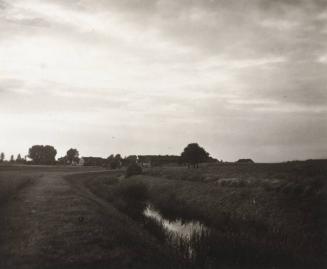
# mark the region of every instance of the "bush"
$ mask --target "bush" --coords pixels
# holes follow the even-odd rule
[[[126,171],[126,177],[130,177],[130,176],[142,174],[142,168],[136,163],[132,163],[134,164],[129,165]]]

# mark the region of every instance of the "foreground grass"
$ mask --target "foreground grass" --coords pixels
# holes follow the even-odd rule
[[[135,207],[135,202],[141,197],[128,197],[124,187],[118,183],[123,172],[103,172],[101,173],[92,173],[76,175],[71,175],[66,177],[71,184],[76,187],[85,187],[90,190],[106,202],[106,217],[107,223],[104,223],[104,227],[109,230],[106,238],[95,239],[107,246],[105,247],[112,250],[114,258],[110,257],[105,258],[103,262],[104,269],[110,266],[109,268],[177,268],[176,263],[167,248],[162,246],[157,238],[150,233],[144,228],[145,224],[138,217],[143,209],[138,203]],[[137,190],[137,187],[132,190]]]
[[[0,172],[0,203],[4,202],[10,197],[19,191],[19,190],[32,183],[32,176],[30,175],[21,174],[5,172]]]

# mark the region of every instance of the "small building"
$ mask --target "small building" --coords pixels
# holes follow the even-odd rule
[[[147,168],[151,167],[152,165],[152,160],[151,156],[140,156],[142,155],[138,156],[138,162],[142,167]]]
[[[78,164],[80,166],[84,166],[85,165],[85,161],[84,158],[80,158]]]
[[[252,164],[255,162],[251,159],[240,159],[235,163],[244,164]]]

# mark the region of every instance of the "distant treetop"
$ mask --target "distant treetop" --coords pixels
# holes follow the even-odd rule
[[[235,163],[253,163],[255,162],[251,159],[240,159]]]
[[[48,145],[45,146],[41,145],[33,145],[29,150],[29,158],[31,158],[35,164],[40,164],[45,165],[54,164],[55,162],[55,157],[57,153],[56,149],[52,146]]]
[[[181,157],[182,161],[188,164],[188,166],[193,165],[193,167],[198,167],[198,164],[202,162],[205,162],[209,160],[209,153],[205,151],[205,149],[201,147],[196,143],[190,143],[184,150],[181,155]]]

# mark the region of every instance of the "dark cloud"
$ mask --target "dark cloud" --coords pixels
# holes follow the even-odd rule
[[[323,47],[325,37],[319,37],[319,31],[324,28],[325,24],[316,22],[315,19],[321,11],[325,1],[272,1],[268,0],[240,1],[213,1],[207,0],[201,1],[187,0],[175,1],[145,0],[131,1],[101,0],[96,2],[88,0],[72,1],[54,0],[52,1],[66,8],[76,9],[91,13],[104,12],[117,12],[134,27],[138,27],[140,32],[153,28],[169,40],[173,40],[187,47],[195,49],[200,53],[209,57],[213,55],[222,55],[241,58],[258,57],[265,55],[284,55],[296,58],[302,56],[318,54]]]
[[[8,6],[7,2],[6,2],[2,0],[0,0],[0,10],[3,10],[7,8]]]

